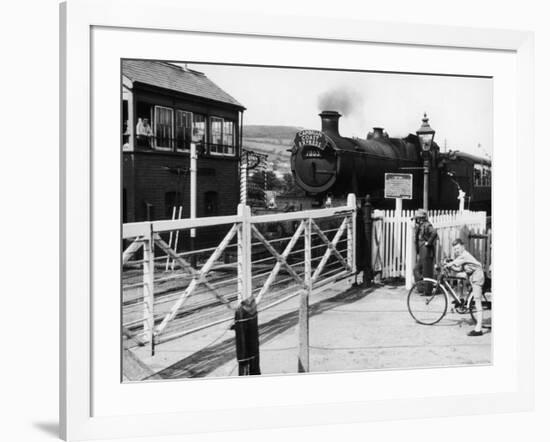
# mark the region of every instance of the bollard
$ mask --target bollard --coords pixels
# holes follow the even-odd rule
[[[235,321],[233,326],[236,336],[236,355],[239,368],[238,372],[239,376],[254,375],[260,375],[259,348],[259,330],[256,303],[253,298],[249,298],[242,301],[242,302],[235,312]]]

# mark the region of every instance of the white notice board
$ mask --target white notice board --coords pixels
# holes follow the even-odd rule
[[[413,178],[412,174],[400,173],[385,173],[385,187],[384,185],[385,198],[391,198],[412,199],[413,195]]]

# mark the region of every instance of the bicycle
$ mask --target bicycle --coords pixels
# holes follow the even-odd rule
[[[444,265],[447,261],[445,258],[441,263],[435,267],[436,273],[436,279],[428,278],[424,278],[416,282],[408,293],[407,302],[408,311],[415,321],[423,325],[432,325],[436,324],[444,318],[447,313],[449,303],[452,297],[453,308],[456,312],[460,314],[470,313],[472,319],[476,322],[477,311],[473,297],[472,288],[468,278],[452,274]],[[491,319],[487,312],[491,310],[492,306],[485,293],[482,293],[482,305],[484,322],[488,322]],[[453,282],[460,282],[464,283],[467,289],[467,297],[458,296],[451,283]]]

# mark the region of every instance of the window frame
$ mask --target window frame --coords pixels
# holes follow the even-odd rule
[[[491,167],[488,165],[483,165],[483,167],[482,182],[485,187],[489,187],[491,184]]]
[[[209,120],[210,126],[210,147],[209,151],[211,155],[216,156],[234,157],[237,151],[236,146],[236,135],[235,130],[236,124],[234,120],[216,116],[210,116]],[[213,130],[213,123],[215,119],[221,121],[221,139],[222,143],[220,144],[213,142],[214,131]],[[225,131],[224,129],[225,123],[231,123],[233,126],[232,141],[233,145],[229,146],[225,143]],[[222,150],[228,150],[229,147],[232,147],[232,152],[230,153],[224,151],[220,152],[212,149],[215,145],[217,149],[220,145]]]
[[[192,129],[191,138],[192,142],[199,143],[200,143],[200,140],[196,142],[193,132],[195,128],[195,117],[199,116],[203,118],[204,118],[204,132],[203,136],[202,141],[204,145],[208,144],[208,140],[209,132],[208,134],[209,119],[208,115],[198,112],[192,112]]]
[[[481,187],[482,185],[482,177],[483,167],[482,165],[478,163],[474,163],[473,165],[472,172],[472,179],[474,187]],[[478,176],[476,178],[476,172],[479,172]]]
[[[223,126],[224,118],[215,116],[210,116],[209,121],[210,130],[209,151],[211,155],[223,156],[226,155],[222,152],[218,152],[217,150],[213,150],[213,148],[218,149],[218,145],[223,147]],[[215,120],[219,120],[221,122],[220,129],[221,143],[214,143],[214,124]]]
[[[236,140],[235,129],[236,125],[234,121],[232,120],[225,120],[225,118],[222,127],[222,139],[224,148],[230,149],[228,148],[231,147],[233,151],[232,153],[227,153],[224,155],[233,156],[234,156],[236,152],[235,146],[236,144]],[[231,139],[232,137],[231,144],[231,145],[227,144],[226,142],[225,127],[226,123],[230,123],[232,128]]]
[[[208,217],[209,216],[219,216],[219,192],[215,191],[207,191],[203,193],[204,211],[204,215]],[[208,206],[209,201],[213,203],[213,210],[209,211]]]
[[[191,148],[186,148],[180,149],[178,148],[177,131],[177,124],[176,126],[178,112],[184,114],[190,115],[191,129],[191,137],[189,143],[193,142],[193,135],[192,135],[194,120],[194,113],[183,109],[176,108],[174,115],[174,124],[173,131],[174,135],[173,142],[173,152],[180,152],[189,153]]]
[[[491,166],[486,164],[478,163],[474,163],[472,170],[472,181],[474,187],[491,187]],[[479,171],[479,176],[476,180],[476,171]]]
[[[173,144],[174,136],[175,123],[174,118],[174,109],[166,106],[158,105],[154,105],[153,109],[154,115],[154,120],[153,133],[154,141],[153,145],[155,150],[168,151],[174,151],[174,146],[170,146],[170,144]],[[169,140],[169,146],[159,146],[157,143],[157,109],[162,109],[169,110],[171,115],[171,128]]]

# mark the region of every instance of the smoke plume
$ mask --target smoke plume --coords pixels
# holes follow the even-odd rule
[[[340,112],[342,115],[349,116],[357,112],[362,113],[363,103],[362,95],[356,92],[348,86],[343,85],[322,93],[318,98],[318,103],[319,111],[326,110],[331,110]]]

